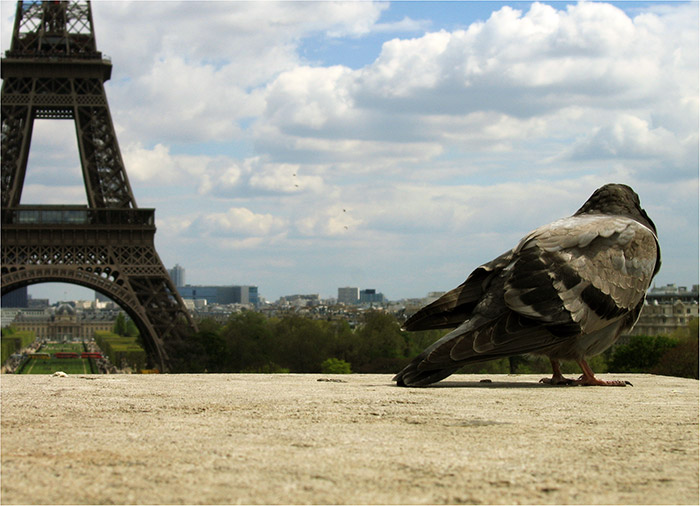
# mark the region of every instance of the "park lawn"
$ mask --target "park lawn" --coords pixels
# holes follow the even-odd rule
[[[68,359],[46,359],[31,359],[22,372],[25,374],[52,374],[58,371],[62,371],[68,374],[90,374],[90,367],[87,359],[74,358]]]
[[[49,359],[31,359],[25,366],[22,371],[23,374],[52,374],[58,371],[64,372],[68,374],[91,374],[89,359],[75,358],[58,359],[53,357]],[[58,352],[70,352],[81,353],[84,349],[82,343],[45,343],[39,351],[49,353],[52,355]]]

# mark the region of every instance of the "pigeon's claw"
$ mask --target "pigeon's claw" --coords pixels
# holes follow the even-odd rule
[[[576,380],[564,377],[561,371],[559,361],[550,358],[551,365],[553,370],[553,374],[552,378],[544,378],[540,380],[540,383],[548,384],[553,385],[576,385],[578,380]]]
[[[620,386],[624,387],[628,385],[633,386],[629,381],[617,380],[602,380],[594,377],[592,378],[587,378],[582,376],[574,383],[583,386]]]
[[[620,380],[603,380],[596,378],[592,370],[584,359],[577,361],[583,372],[582,376],[577,380],[577,384],[585,386],[621,386],[623,387],[628,385],[632,386],[631,382]]]
[[[555,386],[565,385],[563,386],[621,386],[623,387],[628,385],[633,386],[629,381],[615,380],[602,380],[594,377],[592,378],[587,378],[583,376],[577,379],[566,378],[562,376],[558,377],[556,375],[551,378],[543,378],[538,382]]]
[[[539,381],[542,383],[552,385],[570,385],[593,386],[621,386],[623,387],[628,385],[632,386],[631,382],[619,380],[603,380],[596,378],[592,370],[585,360],[577,361],[583,372],[583,374],[577,379],[572,379],[564,377],[560,368],[560,363],[556,360],[550,359],[554,375],[550,378],[544,378]]]

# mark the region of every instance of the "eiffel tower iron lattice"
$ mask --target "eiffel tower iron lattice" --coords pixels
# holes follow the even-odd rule
[[[66,282],[91,288],[110,297],[128,313],[140,331],[151,365],[164,370],[172,369],[185,339],[196,327],[156,251],[154,244],[155,226],[154,209],[137,208],[120,152],[103,84],[111,77],[112,63],[96,49],[90,1],[18,1],[11,46],[2,59],[2,150],[1,173],[2,195],[2,294],[33,284],[45,282]],[[35,119],[66,119],[75,123],[81,167],[87,195],[88,206],[21,205],[20,201],[26,172],[33,126]]]

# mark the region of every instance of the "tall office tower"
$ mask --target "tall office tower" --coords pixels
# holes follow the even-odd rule
[[[359,300],[359,288],[355,287],[338,287],[338,303],[349,304],[356,304]]]
[[[185,286],[185,269],[178,264],[176,264],[173,268],[168,270],[168,273],[173,282],[176,287],[180,287]]]

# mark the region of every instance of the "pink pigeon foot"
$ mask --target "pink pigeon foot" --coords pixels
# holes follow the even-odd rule
[[[632,386],[631,382],[619,380],[601,380],[595,377],[594,373],[585,360],[581,360],[577,361],[584,374],[576,380],[564,377],[561,372],[559,362],[550,359],[552,365],[553,373],[552,378],[542,378],[539,383],[554,385],[570,385],[593,386],[621,386],[623,387],[628,385]]]

